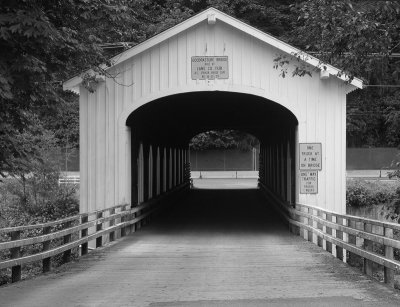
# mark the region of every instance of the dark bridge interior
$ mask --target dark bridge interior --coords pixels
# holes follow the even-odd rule
[[[218,130],[227,129],[238,130],[250,133],[260,139],[278,140],[290,130],[297,126],[297,120],[291,112],[278,104],[261,97],[247,94],[214,91],[216,92],[197,92],[168,96],[151,102],[141,107],[131,114],[127,121],[127,125],[144,139],[149,139],[163,143],[187,145],[191,138],[199,133],[211,130]]]
[[[136,110],[128,117],[127,124],[131,129],[132,177],[132,205],[145,201],[185,183],[189,180],[189,142],[196,135],[204,131],[228,129],[237,130],[249,133],[257,137],[260,142],[260,154],[259,181],[268,187],[284,201],[295,202],[295,149],[298,120],[289,110],[274,102],[258,96],[248,94],[214,91],[212,92],[195,92],[179,94],[160,98],[144,105]]]

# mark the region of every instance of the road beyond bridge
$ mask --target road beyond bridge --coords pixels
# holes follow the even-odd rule
[[[234,190],[205,190],[191,190],[188,196],[147,226],[109,246],[97,250],[82,258],[78,262],[69,264],[58,274],[52,273],[30,280],[0,288],[0,306],[189,306],[363,306],[400,306],[400,293],[371,279],[345,264],[317,246],[289,232],[256,189]]]

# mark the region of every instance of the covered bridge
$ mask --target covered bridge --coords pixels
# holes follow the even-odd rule
[[[130,49],[113,58],[106,76],[98,76],[94,93],[90,93],[82,84],[82,78],[77,76],[64,83],[64,89],[80,91],[80,160],[81,170],[80,204],[82,213],[126,203],[133,206],[185,184],[188,179],[188,145],[191,138],[199,133],[214,129],[233,129],[245,131],[257,137],[261,144],[259,179],[275,196],[288,203],[303,203],[345,214],[346,120],[346,94],[357,88],[363,88],[359,78],[347,83],[346,76],[338,76],[340,70],[328,65],[321,72],[319,60],[281,41],[215,9],[210,8]],[[289,76],[282,78],[280,69],[274,69],[274,59],[281,55],[292,56],[301,54],[301,61],[291,61],[288,65]],[[293,77],[289,74],[299,62],[312,72],[312,76]]]

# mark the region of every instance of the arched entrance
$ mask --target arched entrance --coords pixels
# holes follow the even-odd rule
[[[254,135],[260,140],[261,153],[260,158],[260,181],[270,186],[284,200],[293,203],[296,198],[295,190],[296,166],[295,160],[296,137],[298,122],[296,118],[290,111],[278,104],[258,96],[240,93],[214,91],[212,92],[194,92],[167,96],[150,102],[142,106],[130,114],[126,123],[131,129],[132,179],[132,203],[136,204],[155,196],[162,192],[158,187],[167,186],[168,190],[183,182],[184,171],[188,161],[188,149],[190,139],[198,133],[212,129],[229,129],[245,131]]]

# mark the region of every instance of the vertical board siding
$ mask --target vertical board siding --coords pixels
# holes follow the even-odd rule
[[[117,205],[123,202],[130,202],[131,151],[130,134],[135,132],[125,127],[126,113],[151,100],[150,97],[160,97],[173,93],[201,90],[225,90],[240,91],[261,95],[284,106],[294,114],[298,120],[298,141],[302,143],[309,142],[322,142],[323,168],[319,173],[319,195],[299,195],[297,186],[296,193],[299,201],[343,213],[345,209],[345,110],[346,88],[334,77],[324,80],[319,80],[319,74],[314,72],[312,77],[292,77],[293,64],[289,64],[288,75],[284,78],[280,77],[281,71],[273,68],[275,58],[281,54],[279,50],[233,28],[219,21],[214,25],[209,25],[204,21],[117,65],[110,70],[116,80],[110,78],[100,84],[95,94],[90,94],[82,87],[80,100],[81,192],[81,212]],[[209,81],[191,79],[191,56],[209,56],[228,55],[229,79]],[[163,180],[158,189],[163,190],[171,188],[174,180],[182,181],[183,169],[179,169],[184,160],[181,153],[177,154],[175,147],[159,148],[163,153],[161,166],[156,165],[157,161],[153,161],[153,167],[163,167]],[[283,166],[282,155],[276,145],[265,146],[265,167],[274,171],[267,173],[267,179],[283,192],[277,173]],[[296,163],[298,168],[298,152],[296,148]],[[141,177],[138,184],[142,184]]]
[[[93,93],[88,95],[88,148],[88,175],[87,179],[88,189],[88,211],[92,211],[96,209],[96,161],[97,157],[96,150],[96,102],[96,97]]]
[[[88,136],[89,114],[88,108],[89,100],[88,96],[89,92],[81,88],[80,93],[81,91],[80,99],[79,108],[79,115],[80,113],[79,122],[80,144],[80,209],[80,213],[88,212],[88,208],[89,200],[88,194],[90,189],[88,185],[88,172],[89,168],[88,157],[88,147],[89,143]]]
[[[187,60],[187,55],[186,50],[187,40],[186,33],[183,33],[178,36],[177,43],[177,61],[178,71],[177,75],[178,81],[178,86],[185,86],[187,82]]]
[[[96,111],[95,115],[96,121],[96,159],[96,174],[95,178],[96,184],[96,207],[102,209],[105,205],[105,174],[106,162],[105,158],[106,150],[105,144],[106,132],[106,128],[105,124],[106,118],[106,102],[105,87],[105,83],[102,83],[97,89],[95,93],[96,95]]]

